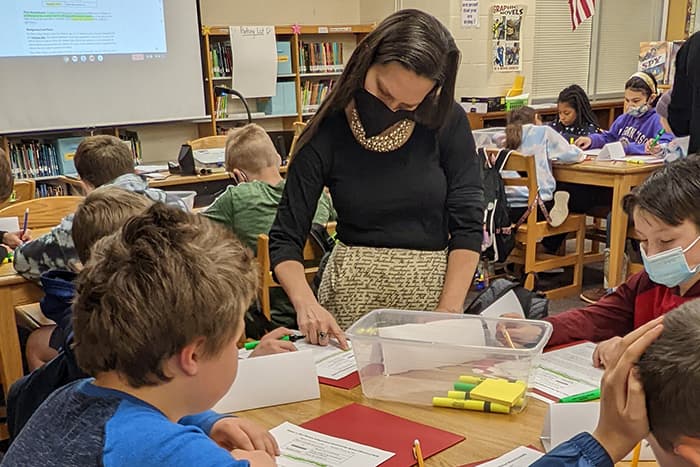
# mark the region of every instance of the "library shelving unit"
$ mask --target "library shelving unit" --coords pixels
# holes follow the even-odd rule
[[[0,136],[0,146],[5,152],[5,157],[9,159],[15,180],[32,179],[36,182],[36,197],[74,194],[70,184],[65,177],[64,163],[72,158],[72,154],[80,139],[92,135],[106,134],[116,136],[129,143],[136,163],[140,162],[141,154],[140,142],[136,133],[120,127],[102,127],[89,129],[61,130],[50,130],[39,132],[8,134]]]
[[[282,130],[293,130],[293,122],[300,122],[314,114],[321,97],[325,95],[323,88],[328,86],[329,82],[340,76],[344,65],[357,45],[375,26],[370,24],[358,25],[289,25],[275,26],[275,36],[278,43],[289,43],[291,69],[289,73],[276,74],[277,82],[294,82],[295,109],[281,113],[264,113],[262,109],[268,98],[247,98],[254,121],[275,119],[280,121]],[[214,87],[221,85],[230,85],[232,78],[230,74],[230,66],[220,66],[219,59],[223,51],[225,57],[231,57],[229,26],[202,26],[202,46],[205,98],[208,118],[198,122],[200,136],[219,134],[229,127],[247,119],[240,103],[236,103],[233,97],[224,96],[223,99],[231,99],[233,114],[222,115]],[[335,63],[315,63],[313,48],[319,44],[326,44],[328,56],[336,57]],[[316,103],[312,104],[308,100],[313,96]],[[342,53],[342,63],[336,59]]]

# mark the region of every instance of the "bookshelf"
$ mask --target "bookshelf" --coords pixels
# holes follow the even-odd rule
[[[21,133],[0,136],[0,146],[5,152],[5,156],[9,159],[15,180],[33,179],[36,183],[35,197],[56,196],[73,194],[70,185],[65,182],[64,175],[75,173],[70,156],[64,159],[64,155],[73,153],[80,141],[86,136],[105,134],[118,137],[128,144],[133,155],[135,165],[141,162],[141,144],[136,132],[116,127],[75,130],[58,130],[33,133]]]
[[[281,120],[281,128],[292,131],[294,121],[301,121],[313,115],[321,101],[327,95],[335,81],[341,74],[345,63],[357,45],[375,26],[367,24],[353,25],[328,25],[274,26],[277,43],[289,43],[291,72],[277,74],[277,83],[290,83],[285,89],[293,90],[294,112],[286,106],[283,112],[275,112],[275,107],[270,105],[271,98],[246,99],[250,105],[253,120]],[[229,59],[231,55],[228,26],[202,26],[202,49],[205,97],[208,119],[198,121],[200,136],[219,134],[234,124],[248,120],[239,99],[226,96],[219,98],[215,97],[214,87],[231,80]],[[221,103],[219,99],[230,99],[224,105],[227,111],[221,112]],[[220,58],[224,57],[223,73]]]

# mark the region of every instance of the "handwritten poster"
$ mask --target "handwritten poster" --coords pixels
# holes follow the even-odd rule
[[[479,0],[462,0],[461,5],[461,26],[464,28],[479,28]]]
[[[503,72],[522,71],[522,66],[521,33],[523,20],[525,13],[525,7],[520,5],[507,5],[497,4],[492,6],[492,56],[493,70],[497,72]]]
[[[232,70],[233,88],[242,93],[246,98],[263,97],[276,95],[277,60],[276,38],[274,26],[230,26],[230,34],[233,65]]]

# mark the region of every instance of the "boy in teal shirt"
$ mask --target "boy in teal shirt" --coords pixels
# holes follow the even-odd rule
[[[257,239],[260,234],[268,233],[274,221],[286,182],[280,175],[281,158],[277,152],[269,136],[262,127],[256,124],[249,124],[229,132],[226,145],[226,169],[235,175],[240,184],[233,186],[229,186],[202,215],[226,226],[234,232],[244,244],[257,254]],[[275,288],[270,290],[271,316],[273,324],[277,326],[296,327],[296,313],[282,288]],[[324,192],[319,199],[313,223],[324,224],[335,219],[335,213],[329,197]]]

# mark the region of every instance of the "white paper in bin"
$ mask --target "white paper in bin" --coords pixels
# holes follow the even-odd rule
[[[506,319],[483,318],[479,316],[393,310],[375,310],[357,321],[347,332],[353,343],[353,349],[357,362],[364,394],[371,398],[429,405],[434,395],[449,391],[460,375],[478,375],[514,378],[527,381],[552,331],[551,325],[547,322]],[[492,324],[504,321],[517,324],[539,326],[543,331],[539,340],[530,348],[511,349],[494,340],[489,328]]]

